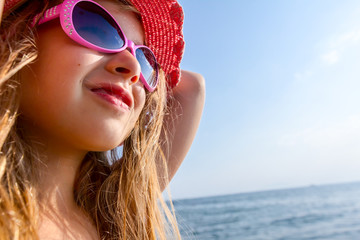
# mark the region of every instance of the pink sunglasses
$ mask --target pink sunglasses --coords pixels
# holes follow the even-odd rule
[[[153,92],[155,89],[157,84],[160,67],[151,49],[143,45],[135,45],[132,41],[127,39],[119,25],[111,14],[99,4],[91,0],[65,0],[63,3],[46,10],[44,14],[39,21],[38,25],[49,21],[59,17],[63,31],[74,41],[86,47],[100,52],[109,53],[117,53],[127,49],[130,49],[131,54],[136,58],[140,65],[141,69],[140,79],[145,87],[149,92]],[[39,16],[35,16],[33,26],[37,18]]]

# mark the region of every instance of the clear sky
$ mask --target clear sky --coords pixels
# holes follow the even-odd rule
[[[360,180],[360,1],[354,0],[245,0],[180,0],[185,12],[184,32],[186,41],[186,48],[182,68],[202,73],[206,79],[207,93],[205,109],[197,137],[185,161],[170,185],[173,198],[184,198],[283,188]]]

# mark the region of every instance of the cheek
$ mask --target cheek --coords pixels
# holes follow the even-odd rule
[[[146,94],[144,89],[142,85],[138,86],[140,87],[135,86],[133,89],[134,103],[134,107],[133,109],[131,118],[129,120],[130,123],[128,127],[127,132],[130,134],[131,131],[134,127],[144,107],[146,99]]]
[[[134,109],[135,113],[139,116],[144,107],[146,99],[146,93],[144,88],[142,84],[141,83],[137,83],[137,86],[134,86],[133,94],[134,98],[134,105],[135,105]]]
[[[66,105],[68,101],[76,96],[76,88],[78,84],[70,77],[67,71],[60,70],[62,66],[53,64],[49,58],[48,64],[44,65],[44,61],[48,59],[39,59],[38,62],[20,72],[21,84],[21,91],[20,108],[24,114],[31,110],[31,112],[35,111],[39,114],[44,113],[46,109],[51,110],[59,109],[62,105]],[[39,67],[44,66],[46,67]]]

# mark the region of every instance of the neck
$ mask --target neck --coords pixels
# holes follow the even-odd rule
[[[71,212],[76,206],[74,199],[74,186],[76,175],[82,161],[86,154],[73,154],[64,151],[60,153],[46,152],[44,158],[43,163],[40,167],[39,172],[39,178],[38,191],[40,194],[40,200],[43,206],[46,206],[50,209],[52,209],[57,212],[66,213]]]
[[[43,130],[30,122],[21,119],[21,123],[24,128],[22,134],[26,141],[30,142],[31,146],[39,155],[40,160],[39,164],[36,164],[36,169],[38,177],[37,190],[39,194],[40,205],[44,208],[52,209],[55,211],[65,213],[72,209],[76,206],[73,195],[75,179],[79,168],[87,152],[85,150],[77,148],[67,141],[57,136],[49,135],[48,132]]]
[[[46,238],[50,236],[56,236],[62,239],[97,239],[97,234],[96,229],[88,215],[79,208],[75,202],[74,195],[74,186],[79,168],[88,151],[74,147],[67,141],[61,141],[58,137],[50,136],[30,125],[30,126],[23,124],[26,128],[22,135],[25,140],[30,143],[34,151],[39,154],[39,160],[36,164],[37,178],[36,188],[38,193],[39,209],[39,236]]]
[[[39,236],[47,239],[50,236],[56,236],[60,239],[98,239],[97,233],[96,229],[88,215],[79,208],[75,202],[74,197],[74,186],[76,175],[85,156],[86,152],[72,150],[68,148],[60,148],[58,144],[56,146],[47,144],[46,149],[40,152],[43,157],[41,166],[39,168],[39,179],[38,188],[40,208],[40,215]]]
[[[64,216],[69,216],[77,207],[74,198],[74,185],[76,176],[81,163],[84,158],[86,153],[79,153],[58,149],[55,150],[47,148],[48,151],[41,152],[43,157],[41,166],[39,168],[39,175],[38,190],[40,203],[42,207],[40,208],[45,212],[53,212]]]
[[[98,234],[94,225],[89,216],[76,205],[74,198],[74,183],[78,170],[85,155],[81,154],[61,154],[52,154],[47,155],[47,159],[39,172],[40,178],[38,190],[40,194],[40,215],[39,236],[46,239],[50,236],[58,236],[53,239],[98,239]]]

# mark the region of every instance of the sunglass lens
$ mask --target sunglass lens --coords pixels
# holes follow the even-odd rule
[[[84,1],[77,3],[73,10],[73,24],[76,31],[82,38],[91,43],[99,47],[107,49],[119,49],[125,44],[123,35],[117,25],[114,19],[105,11],[94,3]]]
[[[158,73],[158,64],[153,53],[152,53],[150,49],[142,47],[137,49],[136,50],[136,57],[139,63],[141,68],[141,72],[148,84],[151,88],[155,88],[157,83]]]

